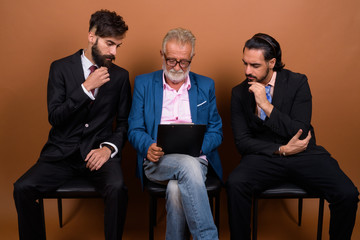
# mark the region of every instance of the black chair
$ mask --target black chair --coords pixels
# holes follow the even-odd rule
[[[258,207],[258,199],[277,199],[298,198],[298,225],[301,226],[303,200],[303,198],[319,198],[319,204],[318,223],[317,236],[317,240],[321,240],[322,236],[323,215],[324,209],[324,197],[317,193],[310,193],[296,185],[291,183],[286,183],[276,187],[270,188],[257,195],[254,195],[253,200],[253,229],[252,233],[253,235],[252,240],[257,240],[257,229]]]
[[[156,226],[157,216],[157,198],[165,198],[166,190],[166,185],[157,184],[146,179],[144,187],[148,191],[150,196],[149,209],[149,240],[154,240],[154,227]],[[208,194],[211,210],[214,216],[214,221],[216,226],[219,232],[219,228],[220,200],[220,195],[222,184],[220,180],[213,174],[208,174],[206,182],[206,186]],[[215,209],[214,206],[214,200],[215,202]]]
[[[91,182],[84,178],[77,177],[67,181],[55,191],[47,191],[41,193],[41,198],[39,198],[39,204],[42,212],[44,228],[45,230],[45,223],[44,206],[43,199],[57,199],[58,205],[59,224],[61,229],[63,225],[62,210],[62,198],[68,199],[73,198],[102,198],[101,194],[95,190],[95,187],[91,183]]]

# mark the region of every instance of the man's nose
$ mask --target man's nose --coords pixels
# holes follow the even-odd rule
[[[249,66],[245,66],[245,74],[247,75],[251,75],[252,71],[251,67]]]
[[[177,62],[175,66],[172,68],[176,71],[179,71],[181,69],[180,62]]]
[[[114,56],[116,55],[117,50],[116,46],[114,46],[110,48],[110,54]]]

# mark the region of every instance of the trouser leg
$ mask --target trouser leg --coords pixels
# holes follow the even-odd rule
[[[181,194],[178,184],[177,180],[169,180],[166,191],[166,202],[167,218],[166,239],[177,240],[185,240],[186,223],[186,219],[182,203]]]
[[[315,155],[294,158],[289,161],[290,171],[299,184],[302,184],[304,188],[313,191],[320,192],[324,195],[326,200],[330,203],[330,226],[329,231],[331,240],[350,240],[355,222],[358,200],[358,191],[352,182],[344,173],[340,168],[336,160],[325,154],[322,155]]]
[[[105,240],[118,240],[122,239],[123,232],[126,218],[126,214],[128,201],[128,191],[126,186],[124,182],[120,161],[116,160],[109,160],[97,171],[91,172],[91,177],[99,192],[100,191],[104,199],[105,206],[104,213],[104,222]]]
[[[66,165],[60,162],[53,163],[43,162],[38,162],[14,183],[14,199],[18,216],[19,236],[20,240],[38,240],[45,239],[45,232],[42,214],[39,204],[37,201],[39,197],[40,192],[51,190],[54,190],[62,184],[69,178],[70,178],[72,173]]]
[[[145,161],[144,168],[145,173],[149,180],[159,182],[171,180],[177,180],[179,189],[181,194],[181,199],[187,223],[194,240],[197,239],[204,239],[208,240],[213,239],[218,239],[217,230],[213,220],[206,190],[205,183],[207,168],[207,162],[202,159],[180,154],[170,154],[164,156],[156,163]]]
[[[286,180],[286,171],[280,158],[272,158],[264,156],[250,155],[243,157],[240,163],[232,172],[229,176],[226,185],[228,204],[228,208],[230,235],[232,240],[251,240],[251,219],[252,199],[254,194],[258,193],[271,186],[275,185],[279,182]]]

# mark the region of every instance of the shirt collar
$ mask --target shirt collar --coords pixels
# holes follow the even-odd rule
[[[275,72],[274,70],[272,77],[270,81],[267,85],[271,85],[269,86],[274,87],[275,86],[275,82],[277,74],[276,70]]]
[[[83,50],[81,57],[81,63],[82,61],[83,68],[88,70],[92,65],[94,65],[85,55],[85,50]],[[95,65],[95,66],[99,67],[96,65]]]

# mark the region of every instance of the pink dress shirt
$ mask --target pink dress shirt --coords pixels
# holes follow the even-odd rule
[[[166,83],[164,75],[163,76],[163,100],[161,120],[161,124],[182,123],[192,123],[190,108],[189,98],[188,91],[191,87],[189,75],[183,84],[178,91],[172,88]]]
[[[160,124],[183,123],[192,123],[189,98],[188,92],[191,87],[189,76],[188,76],[183,84],[178,91],[172,88],[166,83],[164,73],[163,75],[163,102],[161,120]],[[202,155],[199,157],[207,161],[207,160],[205,155]]]

